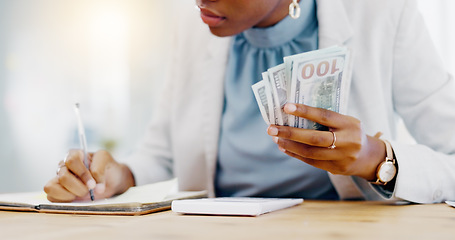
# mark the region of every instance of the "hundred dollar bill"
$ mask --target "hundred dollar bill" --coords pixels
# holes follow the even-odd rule
[[[271,77],[270,77],[268,72],[264,72],[262,73],[263,81],[265,82],[264,84],[268,85],[268,89],[270,89],[271,97],[271,99],[270,100],[273,111],[272,111],[274,115],[274,119],[271,119],[270,123],[273,124],[280,125],[284,125],[283,118],[283,113],[282,109],[279,104],[278,104],[273,100],[279,98],[273,90],[272,81]]]
[[[288,114],[285,113],[283,109],[285,104],[287,103],[287,84],[285,76],[285,64],[281,64],[274,67],[270,68],[267,72],[269,76],[269,79],[273,94],[274,105],[279,112],[278,116],[281,117],[280,121],[281,125],[288,125]]]
[[[271,106],[272,102],[271,90],[269,89],[269,85],[264,81],[262,80],[251,86],[254,93],[257,102],[262,116],[265,122],[270,125],[270,124],[275,124],[275,117],[273,111],[273,107]],[[273,123],[272,122],[273,119]]]
[[[287,85],[287,94],[288,101],[291,97],[291,94],[293,94],[293,92],[291,92],[292,74],[294,60],[295,61],[302,59],[310,59],[319,57],[325,55],[329,54],[333,54],[337,52],[342,51],[343,49],[337,46],[333,46],[331,47],[317,50],[298,54],[290,56],[284,57],[285,73],[285,77]]]
[[[291,88],[288,101],[292,102],[330,110],[337,112],[344,113],[347,103],[346,99],[349,90],[350,80],[349,52],[347,48],[331,48],[332,52],[325,50],[318,54],[317,51],[293,60],[292,64],[291,83]],[[302,118],[293,116],[289,118],[289,125],[293,127],[320,130],[327,130],[327,127],[321,125]]]
[[[347,99],[349,92],[351,75],[349,51],[347,48],[336,46],[332,47],[290,56],[284,58],[284,63],[269,69],[262,74],[263,80],[253,88],[254,93],[264,119],[268,124],[287,125],[294,127],[321,130],[326,130],[327,127],[295,116],[284,113],[283,108],[286,102],[293,102],[326,109],[345,114],[347,106]]]

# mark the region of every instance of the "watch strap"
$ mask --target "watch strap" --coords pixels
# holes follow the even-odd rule
[[[389,141],[385,140],[382,140],[384,143],[386,147],[386,157],[385,161],[392,161],[394,165],[395,164],[395,160],[393,150]]]

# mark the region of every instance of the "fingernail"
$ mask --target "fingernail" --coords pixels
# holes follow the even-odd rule
[[[285,111],[289,113],[292,113],[296,111],[297,110],[297,106],[294,104],[289,103],[285,105]]]
[[[274,136],[278,135],[278,128],[272,126],[270,127],[269,127],[268,131],[269,135]]]
[[[278,149],[282,152],[284,153],[286,150],[283,148],[279,146]]]
[[[279,138],[277,137],[273,137],[273,141],[278,144],[278,142]]]
[[[96,183],[95,180],[91,179],[88,181],[87,180],[87,184],[86,182],[88,188],[90,189],[94,189],[96,187]]]
[[[105,183],[98,183],[100,184],[96,184],[96,186],[94,190],[95,192],[99,194],[103,194],[105,191],[106,186]]]

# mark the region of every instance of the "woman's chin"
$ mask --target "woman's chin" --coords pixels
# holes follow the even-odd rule
[[[233,29],[222,27],[209,27],[210,30],[213,35],[220,37],[227,37],[236,35],[242,32],[244,30]]]

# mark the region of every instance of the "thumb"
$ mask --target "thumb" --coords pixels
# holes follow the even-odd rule
[[[105,193],[106,185],[106,169],[107,169],[109,165],[113,160],[111,156],[107,151],[102,150],[97,152],[92,155],[92,159],[90,167],[90,171],[97,184],[96,185],[95,189],[94,189],[96,193],[101,194]]]

